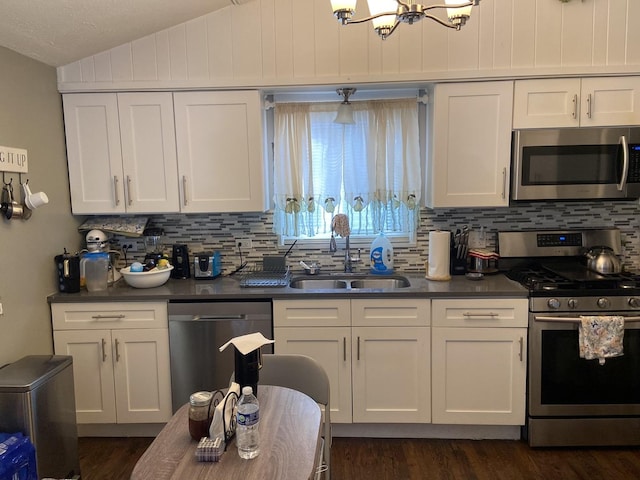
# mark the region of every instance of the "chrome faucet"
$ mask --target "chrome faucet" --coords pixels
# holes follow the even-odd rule
[[[351,256],[349,236],[346,236],[345,254],[344,261],[344,273],[352,273],[353,269],[353,263],[358,263],[361,261],[360,250],[359,248],[357,256]]]

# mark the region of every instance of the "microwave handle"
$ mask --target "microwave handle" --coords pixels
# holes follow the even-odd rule
[[[620,138],[619,143],[622,147],[623,159],[623,168],[620,183],[617,185],[618,191],[623,191],[626,185],[628,175],[629,165],[629,152],[628,145],[626,137],[623,134]]]

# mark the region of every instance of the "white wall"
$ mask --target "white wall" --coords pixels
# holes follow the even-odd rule
[[[51,202],[37,209],[29,220],[6,220],[3,215],[0,219],[0,299],[4,312],[0,319],[0,365],[20,359],[23,355],[53,353],[50,312],[46,299],[47,295],[57,290],[54,256],[65,248],[73,252],[81,245],[82,237],[77,231],[78,221],[71,216],[61,101],[56,85],[56,69],[0,47],[0,63],[3,72],[0,79],[0,145],[28,149],[29,173],[22,178],[28,179],[33,191],[45,191]],[[13,177],[14,195],[19,193],[18,175],[8,176],[6,181]]]
[[[158,88],[162,89],[246,87],[250,88],[342,84],[373,84],[383,82],[428,82],[457,79],[550,75],[638,73],[640,67],[640,27],[640,0],[575,0],[565,3],[555,0],[484,0],[474,9],[470,21],[458,32],[440,26],[427,19],[413,26],[401,25],[387,41],[379,40],[369,23],[341,27],[331,13],[330,0],[256,0],[243,5],[226,8],[59,68],[58,75],[60,91]],[[356,18],[367,14],[366,2],[360,0]]]

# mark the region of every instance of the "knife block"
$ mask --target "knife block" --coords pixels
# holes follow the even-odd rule
[[[456,258],[457,252],[457,248],[451,248],[450,255],[450,275],[463,275],[467,273],[467,258]]]

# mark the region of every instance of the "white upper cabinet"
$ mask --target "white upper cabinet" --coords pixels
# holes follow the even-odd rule
[[[640,77],[606,77],[524,80],[515,82],[513,126],[516,129],[591,126],[623,126],[640,124]]]
[[[118,104],[123,162],[126,209],[128,213],[178,212],[177,158],[176,153],[172,97],[171,93],[162,92],[160,93],[118,93]]]
[[[166,212],[175,212],[179,211],[173,108],[171,93],[148,93],[117,93],[68,94],[63,96],[72,209],[74,214],[155,213]]]
[[[125,213],[125,206],[123,188],[123,174],[118,115],[117,98],[115,94],[71,94],[63,96],[66,140],[72,208],[73,214],[116,213]]]
[[[232,212],[265,211],[267,207],[265,181],[265,171],[263,163],[263,111],[259,91],[236,91],[232,92],[177,92],[174,97],[179,178],[181,193],[181,211],[186,213],[207,212]]]
[[[242,91],[238,92],[161,92],[69,94],[64,95],[64,104],[72,209],[75,214],[231,212],[264,211],[267,207],[263,153],[263,112],[259,91]]]
[[[429,145],[425,198],[428,207],[484,207],[507,206],[509,201],[509,180],[511,148],[513,81],[437,84],[430,107],[431,140]]]

